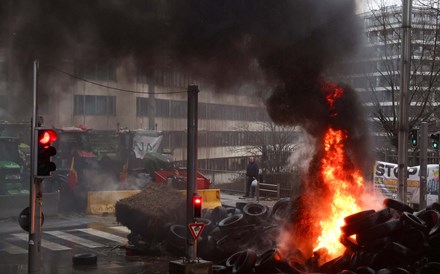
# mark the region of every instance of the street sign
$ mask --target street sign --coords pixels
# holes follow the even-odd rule
[[[31,223],[30,211],[30,207],[25,207],[27,208],[23,209],[19,216],[18,221],[21,228],[26,231],[29,232],[29,230]],[[42,214],[41,224],[45,223],[44,222],[44,214]]]
[[[194,240],[198,241],[197,240],[201,234],[202,230],[203,231],[205,224],[203,223],[191,223],[190,225],[189,223],[189,228],[192,235],[194,239]]]

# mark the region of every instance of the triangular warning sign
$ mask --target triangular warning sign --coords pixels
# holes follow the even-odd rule
[[[191,223],[190,225],[189,223],[189,228],[192,235],[195,241],[196,240],[197,240],[201,234],[202,230],[203,231],[205,224],[203,223]]]

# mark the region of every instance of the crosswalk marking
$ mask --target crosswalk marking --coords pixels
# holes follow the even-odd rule
[[[61,231],[45,231],[44,233],[60,238],[64,240],[70,241],[80,245],[85,246],[89,248],[93,248],[102,247],[105,245],[96,242],[73,235],[72,234]]]
[[[74,229],[74,231],[79,231],[83,232],[99,237],[113,241],[121,244],[126,245],[128,242],[127,238],[125,238],[109,233],[93,229],[94,228],[85,228],[83,229]]]
[[[45,248],[49,249],[53,251],[57,251],[70,250],[71,248],[65,246],[49,241],[42,239],[41,242],[41,246]],[[16,233],[11,235],[19,239],[23,240],[27,242],[29,239],[29,234],[25,233]]]
[[[0,250],[0,251],[4,251],[10,254],[17,255],[21,254],[25,254],[28,253],[28,250],[24,248],[14,245],[10,243],[4,242],[2,240],[1,245],[2,246],[3,246]]]
[[[66,231],[55,230],[47,231],[43,231],[41,246],[52,251],[63,251],[72,250],[73,246],[68,244],[65,245],[59,244],[57,239],[61,239],[66,242],[72,242],[74,245],[83,246],[87,248],[97,248],[104,247],[109,245],[109,241],[125,245],[129,244],[127,238],[121,236],[124,234],[129,234],[130,230],[124,226],[114,226],[112,227],[107,227],[107,232],[91,228],[74,229]],[[10,238],[4,238],[0,240],[0,252],[4,252],[15,255],[28,253],[27,246],[29,235],[28,233],[12,233]],[[92,236],[83,235],[85,234],[79,235],[78,231]],[[55,238],[49,238],[50,240],[54,239],[54,241],[45,240],[51,236]],[[107,240],[107,245],[101,240],[103,239]],[[95,239],[90,237],[95,235]],[[111,234],[112,230],[115,234]]]

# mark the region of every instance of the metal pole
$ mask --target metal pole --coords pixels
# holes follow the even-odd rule
[[[195,258],[194,253],[194,240],[189,229],[189,224],[194,222],[193,209],[192,201],[193,195],[196,191],[196,182],[197,160],[197,144],[198,112],[198,94],[199,90],[197,85],[188,85],[188,103],[187,146],[188,153],[187,154],[187,223],[186,227],[187,231],[187,259],[190,261],[194,261]]]
[[[426,196],[427,174],[427,153],[428,131],[428,125],[425,121],[421,123],[420,148],[420,172],[419,189],[420,193],[419,204],[419,209],[421,209],[426,208],[427,204]]]
[[[440,203],[440,175],[438,178],[438,183],[437,188],[438,186],[437,190],[438,196],[437,202]],[[437,152],[437,157],[439,172],[439,176],[440,174],[440,154],[438,149]]]
[[[408,151],[408,97],[410,73],[410,42],[411,16],[412,0],[403,0],[403,7],[402,30],[403,34],[402,39],[401,68],[400,83],[400,93],[399,116],[398,148],[398,199],[406,204],[407,200],[407,173]]]
[[[38,75],[39,62],[35,59],[33,69],[33,109],[31,143],[31,155],[30,194],[30,223],[28,247],[28,273],[41,273],[41,226],[42,204],[42,180],[35,178],[35,175],[37,163],[36,161],[37,147],[35,143],[37,138],[36,133],[36,129],[39,125],[39,120],[37,115],[38,111],[37,109]]]
[[[155,94],[155,79],[153,75],[148,82],[148,106],[147,111],[149,123],[149,130],[154,130],[156,129],[155,122],[156,111]]]

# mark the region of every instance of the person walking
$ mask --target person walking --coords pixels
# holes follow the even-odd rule
[[[246,169],[246,193],[244,197],[249,198],[247,197],[253,198],[255,193],[255,187],[251,187],[253,181],[257,179],[259,174],[259,169],[257,164],[255,161],[255,157],[251,156],[250,158],[249,156],[249,162]]]

